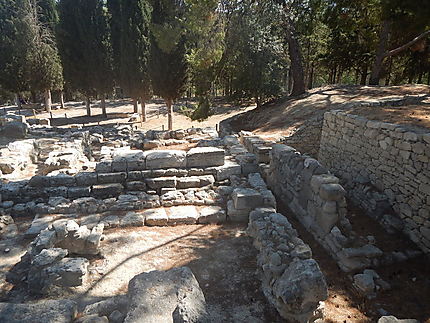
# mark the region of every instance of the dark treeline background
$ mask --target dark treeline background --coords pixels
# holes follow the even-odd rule
[[[68,99],[79,98],[87,101],[87,114],[91,114],[90,99],[99,99],[105,115],[105,98],[123,96],[132,98],[137,112],[140,104],[145,119],[145,101],[154,96],[163,97],[168,108],[170,126],[173,102],[183,96],[195,97],[198,105],[191,117],[201,120],[210,114],[211,97],[224,96],[232,100],[252,100],[259,106],[271,99],[285,95],[299,95],[311,88],[328,84],[397,85],[407,83],[430,83],[430,0],[261,0],[0,0],[0,101],[11,100],[14,96],[19,105],[23,97],[36,101],[42,97],[47,111],[51,108],[51,91],[63,105],[63,92]]]

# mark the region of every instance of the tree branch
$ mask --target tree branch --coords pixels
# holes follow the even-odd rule
[[[397,48],[387,52],[384,54],[384,58],[392,56],[397,54],[405,50],[413,45],[417,42],[429,35],[430,35],[430,30],[428,30],[416,37],[414,39],[407,43]]]

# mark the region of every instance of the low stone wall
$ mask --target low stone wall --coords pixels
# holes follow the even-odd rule
[[[394,124],[368,120],[362,117],[345,113],[341,111],[332,111],[325,114],[324,124],[319,155],[319,160],[341,178],[352,200],[389,230],[397,229],[405,232],[425,253],[430,251],[430,133],[419,133]]]
[[[259,250],[258,261],[258,266],[262,282],[263,292],[269,301],[286,320],[294,322],[312,322],[322,316],[322,312],[318,310],[320,303],[328,297],[326,281],[316,261],[312,259],[312,252],[309,246],[300,239],[286,217],[269,209],[256,209],[249,214],[248,234],[254,238],[254,246]]]

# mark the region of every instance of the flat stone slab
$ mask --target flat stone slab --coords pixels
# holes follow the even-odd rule
[[[166,210],[168,217],[168,225],[192,224],[196,224],[199,217],[199,213],[196,208],[195,206],[174,206],[176,207],[171,207]]]
[[[159,151],[151,151],[146,154],[146,168],[151,169],[176,168],[186,168],[186,152],[177,150],[161,150]]]
[[[146,210],[143,212],[139,214],[141,214],[145,217],[145,221],[146,225],[151,226],[166,226],[168,222],[168,217],[166,212],[164,208],[158,208],[156,209],[152,209]]]
[[[123,190],[123,186],[120,184],[104,184],[102,185],[97,185],[93,186],[92,193],[92,195],[96,197],[97,198],[105,198],[116,197],[121,194]]]
[[[233,190],[232,196],[233,204],[234,208],[239,210],[242,209],[252,209],[263,205],[263,199],[261,194],[257,191],[252,189],[244,188],[237,188]]]
[[[68,218],[72,217],[69,215],[61,215],[63,216],[55,215],[48,215],[44,216],[36,216],[32,222],[30,228],[24,234],[28,237],[34,237],[38,235],[41,231],[47,228],[50,224],[59,219]]]
[[[77,313],[77,304],[73,301],[65,299],[63,300],[49,300],[31,304],[22,304],[0,303],[0,322],[17,323],[70,323],[75,317]]]
[[[198,224],[222,223],[226,221],[226,213],[224,209],[218,206],[208,206],[210,207],[205,207],[200,210],[200,215],[198,219]]]
[[[222,149],[214,147],[197,147],[190,149],[187,153],[187,167],[203,167],[220,166],[224,165],[225,151]]]
[[[120,226],[123,227],[131,227],[144,226],[145,224],[145,216],[142,214],[137,213],[133,212],[128,212],[124,217],[120,219]]]
[[[176,186],[177,181],[175,177],[159,177],[157,178],[152,178],[146,179],[146,183],[148,187],[152,189],[169,188],[175,188]]]

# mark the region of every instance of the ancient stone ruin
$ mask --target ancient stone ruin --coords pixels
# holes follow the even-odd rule
[[[256,252],[253,262],[260,282],[258,291],[280,319],[290,322],[324,322],[324,302],[329,296],[326,279],[309,245],[303,239],[291,215],[332,258],[341,270],[348,273],[358,294],[371,299],[381,290],[389,290],[392,286],[377,273],[379,267],[413,258],[430,250],[428,208],[430,197],[428,167],[428,135],[406,131],[393,125],[374,122],[333,110],[324,117],[318,160],[276,140],[269,140],[244,131],[237,134],[226,134],[228,127],[221,128],[222,137],[212,128],[165,131],[139,131],[125,124],[113,127],[55,128],[42,124],[29,126],[24,120],[3,120],[3,131],[13,128],[14,139],[0,149],[0,168],[2,176],[0,191],[0,236],[2,240],[25,244],[25,248],[8,279],[20,291],[11,295],[22,302],[0,303],[0,322],[219,322],[213,317],[216,310],[207,302],[202,284],[188,266],[176,265],[161,270],[141,271],[129,281],[125,292],[84,304],[72,294],[83,295],[97,284],[94,274],[100,261],[109,262],[108,244],[118,240],[106,240],[106,235],[120,232],[124,239],[139,228],[172,227],[188,225],[220,225],[243,224],[250,248]],[[347,199],[351,199],[391,232],[404,231],[418,247],[399,250],[384,250],[373,236],[360,234],[348,208]],[[384,316],[378,322],[396,322],[394,317]],[[27,302],[32,297],[40,298],[38,302]],[[22,219],[30,219],[27,226],[22,225]],[[10,253],[10,247],[1,252]]]

